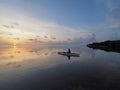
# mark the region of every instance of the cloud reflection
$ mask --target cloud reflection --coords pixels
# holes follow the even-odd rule
[[[57,58],[57,52],[62,50],[62,48],[46,47],[31,47],[33,48],[27,47],[19,47],[16,46],[12,47],[3,47],[5,48],[1,47],[0,50],[0,65],[5,64],[8,66],[8,65],[12,65],[18,63],[24,63],[24,61],[28,61],[37,59],[37,60],[39,59],[41,61],[46,58],[48,58],[52,56],[53,55],[55,55]],[[93,56],[95,55],[91,54],[91,51],[86,49],[86,51],[84,48],[84,50],[81,48],[79,48],[75,49],[74,47],[73,52],[76,51],[79,53],[80,53],[81,57],[79,58],[87,58],[89,56]]]

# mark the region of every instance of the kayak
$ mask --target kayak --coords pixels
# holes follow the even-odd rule
[[[70,56],[76,57],[80,57],[80,55],[76,53],[63,52],[58,52],[59,55]]]

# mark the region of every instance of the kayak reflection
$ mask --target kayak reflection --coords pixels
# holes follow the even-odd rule
[[[68,49],[68,52],[63,52],[65,51],[61,52],[58,52],[58,56],[59,55],[67,56],[69,61],[71,58],[72,57],[79,57],[81,56],[77,53],[72,53],[70,49]]]

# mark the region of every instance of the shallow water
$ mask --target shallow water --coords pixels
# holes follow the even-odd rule
[[[71,46],[72,51],[80,54],[80,57],[71,57],[70,60],[66,56],[62,56],[57,54],[58,51],[64,51],[68,49],[68,47],[66,46],[49,46],[32,48],[26,47],[17,47],[13,46],[15,47],[0,47],[0,90],[120,90],[120,53],[111,52],[107,52],[99,50],[96,50],[90,49],[84,46]]]

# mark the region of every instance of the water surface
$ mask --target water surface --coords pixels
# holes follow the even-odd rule
[[[70,60],[65,56],[58,55],[57,52],[66,50],[69,48],[66,46],[54,46],[36,47],[32,48],[26,47],[19,47],[16,46],[12,47],[0,47],[0,90],[81,90],[79,89],[86,90],[120,90],[120,85],[119,87],[120,81],[120,53],[111,52],[107,52],[99,50],[96,50],[90,49],[85,46],[71,46],[72,51],[80,54],[80,57],[71,57]]]

